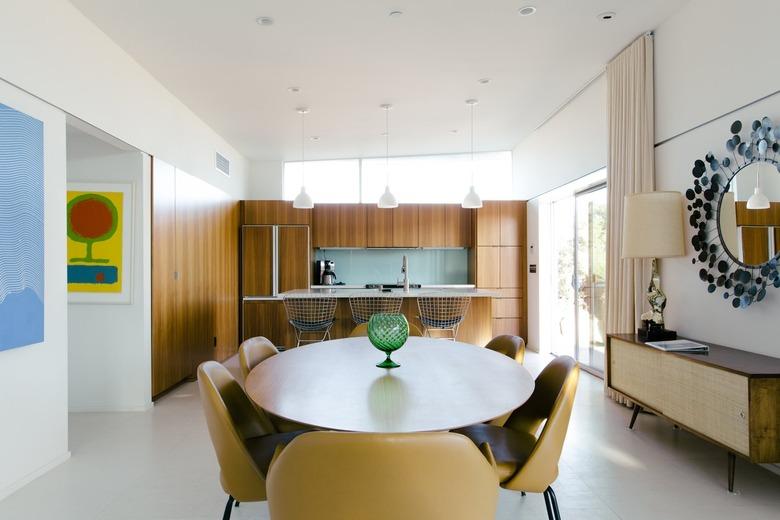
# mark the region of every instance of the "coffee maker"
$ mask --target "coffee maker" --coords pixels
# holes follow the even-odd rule
[[[315,281],[320,285],[337,285],[336,281],[337,277],[334,271],[335,267],[335,262],[331,260],[317,260],[315,263]]]

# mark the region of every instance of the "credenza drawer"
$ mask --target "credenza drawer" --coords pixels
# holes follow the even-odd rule
[[[660,411],[663,405],[665,392],[663,380],[659,376],[661,372],[661,352],[612,338],[611,343],[609,374],[611,387],[629,396],[641,401],[646,405]]]
[[[666,416],[744,455],[750,455],[749,436],[749,382],[747,377],[707,366],[672,355],[662,355],[662,369],[666,385],[666,398],[660,410]]]

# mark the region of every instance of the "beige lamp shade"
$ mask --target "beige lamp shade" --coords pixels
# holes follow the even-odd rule
[[[682,195],[678,192],[647,192],[629,195],[625,197],[622,244],[622,258],[659,258],[680,256],[685,255]]]

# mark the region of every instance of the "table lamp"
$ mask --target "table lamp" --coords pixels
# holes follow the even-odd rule
[[[682,195],[678,192],[663,192],[659,191],[633,194],[625,196],[622,244],[622,258],[627,259],[631,258],[652,259],[652,274],[646,297],[652,309],[640,316],[644,326],[637,331],[640,341],[660,341],[676,339],[676,332],[665,329],[663,314],[667,299],[661,288],[657,265],[657,258],[677,257],[685,254]]]

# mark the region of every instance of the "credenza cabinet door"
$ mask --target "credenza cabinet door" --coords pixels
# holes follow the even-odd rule
[[[747,377],[707,366],[673,355],[661,354],[662,364],[662,371],[665,376],[666,398],[660,411],[672,420],[678,420],[689,428],[702,433],[713,440],[727,446],[744,455],[749,456],[749,394]]]
[[[620,392],[639,400],[644,404],[662,412],[665,399],[665,385],[661,377],[661,352],[612,338],[611,342],[609,374],[611,386]]]

